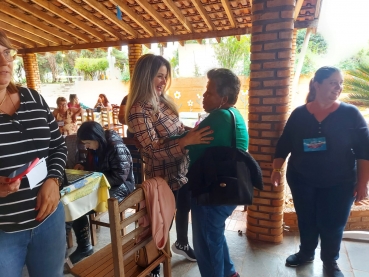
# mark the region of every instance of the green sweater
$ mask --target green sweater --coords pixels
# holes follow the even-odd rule
[[[232,119],[231,115],[229,111],[224,109],[218,109],[213,111],[199,124],[199,128],[202,128],[208,126],[214,131],[213,134],[209,135],[214,137],[210,144],[206,144],[190,145],[185,148],[189,150],[190,164],[189,168],[196,160],[202,156],[206,148],[217,146],[232,146],[232,136],[234,128],[232,124]],[[249,140],[248,133],[245,122],[241,114],[237,109],[233,107],[229,109],[234,113],[236,122],[236,147],[242,150],[246,151],[248,148],[248,144]]]

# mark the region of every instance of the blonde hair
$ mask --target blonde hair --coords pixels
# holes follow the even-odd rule
[[[7,48],[11,49],[15,49],[12,45],[5,32],[1,29],[0,30],[0,45],[1,45]],[[12,93],[16,93],[18,92],[18,88],[15,84],[13,80],[13,71],[12,74],[12,79],[7,87],[7,91],[12,94]]]
[[[152,105],[154,113],[158,113],[160,102],[168,106],[177,116],[179,115],[177,107],[174,103],[166,94],[166,92],[169,88],[171,84],[171,67],[169,62],[161,56],[150,54],[145,54],[138,59],[135,65],[133,73],[131,78],[130,85],[125,112],[125,118],[130,131],[132,131],[128,118],[132,106],[140,102],[147,102]],[[159,70],[162,66],[166,66],[168,74],[166,85],[158,99],[153,82],[153,81]]]

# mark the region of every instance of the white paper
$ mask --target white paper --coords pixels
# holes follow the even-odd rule
[[[46,163],[45,158],[41,158],[43,159],[40,159],[36,166],[27,174],[26,175],[28,179],[31,190],[32,189],[38,184],[42,181],[44,180],[44,179],[47,175],[47,167]]]

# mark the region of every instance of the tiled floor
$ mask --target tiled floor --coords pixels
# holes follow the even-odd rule
[[[248,240],[245,235],[246,225],[246,216],[243,211],[243,207],[238,207],[230,218],[226,221],[226,236],[232,259],[235,263],[236,269],[242,277],[324,277],[322,267],[322,263],[319,258],[320,251],[317,248],[315,261],[306,265],[295,268],[290,268],[285,266],[285,260],[288,255],[294,253],[298,250],[299,238],[297,234],[285,234],[282,244],[273,244],[256,241]],[[340,257],[338,262],[343,272],[345,277],[369,277],[369,242],[344,240],[341,246]],[[201,277],[196,262],[190,262],[181,256],[173,254],[172,261],[172,277]],[[94,248],[97,250],[109,243],[110,237],[108,228],[101,228],[98,234],[98,245]],[[172,228],[170,235],[171,242],[175,242],[175,228]],[[191,224],[189,227],[189,235],[190,241],[192,241]],[[27,277],[28,275],[25,270],[23,277]],[[238,230],[242,230],[242,235],[238,234]],[[65,274],[66,277],[71,277],[71,274]],[[74,251],[73,247],[70,252]]]

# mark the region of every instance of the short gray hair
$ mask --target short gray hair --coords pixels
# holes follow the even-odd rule
[[[207,74],[208,79],[216,83],[216,90],[218,94],[222,97],[228,96],[228,104],[234,104],[237,102],[238,96],[240,90],[240,86],[241,86],[239,78],[230,70],[225,68],[214,68],[216,69],[211,69]]]

